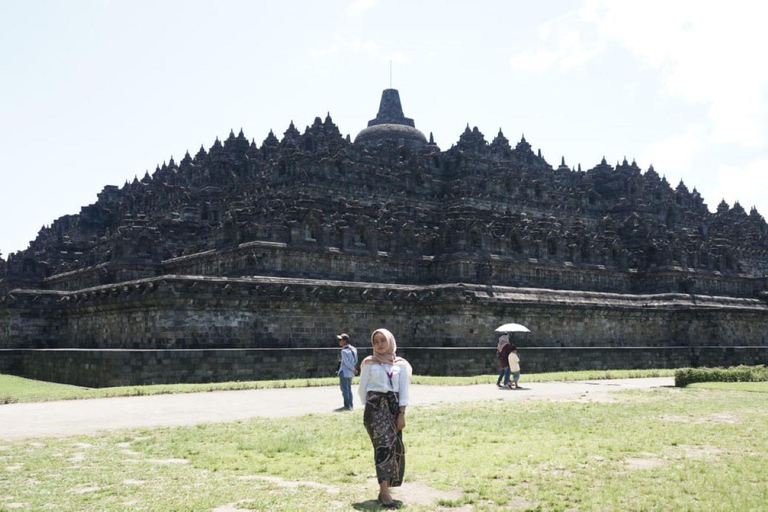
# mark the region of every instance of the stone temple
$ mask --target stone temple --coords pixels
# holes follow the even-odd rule
[[[329,115],[300,131],[291,123],[279,138],[272,132],[259,144],[240,133],[167,163],[121,187],[105,186],[94,203],[43,227],[27,249],[0,260],[0,372],[92,386],[332,375],[336,356],[335,333],[349,331],[354,344],[367,348],[370,331],[383,325],[396,333],[401,351],[421,374],[480,374],[494,371],[495,326],[512,321],[526,324],[533,332],[517,339],[527,372],[558,369],[667,367],[768,363],[768,225],[758,212],[722,202],[712,214],[694,187],[672,186],[651,167],[644,171],[625,160],[613,166],[604,160],[589,170],[551,164],[523,138],[513,146],[501,131],[489,142],[479,130],[468,126],[454,145],[443,151],[404,114],[397,90],[384,90],[377,116],[353,139],[343,137]]]

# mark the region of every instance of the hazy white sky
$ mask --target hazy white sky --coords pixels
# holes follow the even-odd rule
[[[444,149],[456,142],[467,123],[480,129],[490,141],[501,127],[514,145],[522,135],[555,166],[563,155],[568,165],[591,169],[604,155],[610,163],[633,157],[644,170],[651,164],[675,186],[680,179],[701,192],[712,211],[722,199],[768,214],[768,71],[764,54],[768,44],[768,4],[758,1],[607,1],[601,0],[519,1],[335,0],[315,1],[74,1],[0,0],[0,250],[4,255],[24,248],[42,226],[94,202],[103,185],[120,185],[173,156],[177,159],[241,128],[260,145],[271,128],[280,137],[292,119],[300,130],[329,111],[342,132],[355,136],[376,113],[382,89],[389,87],[389,61],[394,65],[393,87],[399,89],[405,113]]]

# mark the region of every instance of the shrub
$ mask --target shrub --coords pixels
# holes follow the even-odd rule
[[[680,387],[684,387],[690,384],[700,382],[759,382],[768,381],[768,369],[764,365],[752,366],[743,366],[727,368],[686,368],[680,369],[675,372],[675,386]]]

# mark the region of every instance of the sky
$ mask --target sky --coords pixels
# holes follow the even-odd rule
[[[489,143],[501,128],[513,145],[523,136],[555,167],[563,156],[567,165],[588,170],[605,158],[610,163],[634,158],[644,171],[651,165],[675,187],[681,179],[691,191],[695,186],[713,212],[722,199],[768,215],[768,71],[764,54],[768,44],[768,3],[757,1],[655,0],[613,2],[605,0],[492,1],[412,0],[237,1],[157,0],[0,0],[0,254],[24,250],[42,227],[93,202],[106,184],[120,186],[173,157],[177,160],[241,129],[260,146],[271,128],[280,138],[292,120],[300,130],[328,112],[343,133],[354,137],[376,114],[382,90],[391,86],[399,90],[404,112],[444,150],[456,142],[467,124],[478,127]]]

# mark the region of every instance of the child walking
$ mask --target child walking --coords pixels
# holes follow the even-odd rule
[[[520,375],[520,359],[517,353],[517,349],[516,345],[510,345],[510,352],[508,357],[509,369],[512,376],[512,380],[508,384],[511,389],[517,389]]]

